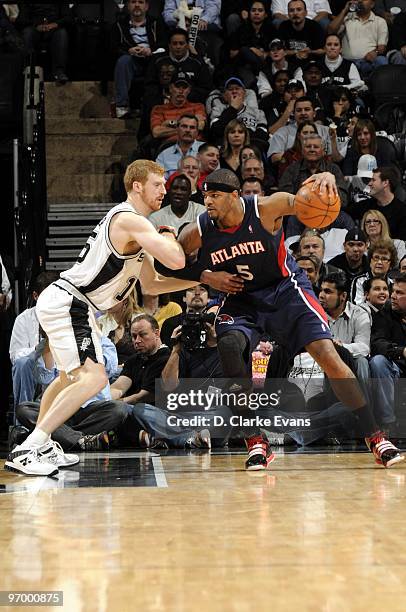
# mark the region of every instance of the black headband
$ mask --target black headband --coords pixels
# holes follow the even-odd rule
[[[238,187],[234,187],[224,183],[220,182],[204,182],[203,185],[203,191],[218,191],[222,192],[231,193],[234,191],[238,191],[239,189]]]

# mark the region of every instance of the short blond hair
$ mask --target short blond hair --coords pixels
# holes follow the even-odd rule
[[[157,163],[151,160],[139,159],[128,165],[124,177],[124,185],[127,193],[131,192],[133,187],[133,182],[140,182],[143,186],[146,182],[150,174],[156,174],[160,176],[164,176],[164,169]]]

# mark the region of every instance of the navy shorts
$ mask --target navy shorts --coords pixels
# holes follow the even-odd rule
[[[216,332],[218,336],[232,330],[238,330],[244,333],[250,343],[251,350],[255,349],[261,336],[268,333],[272,339],[287,349],[291,358],[302,351],[307,344],[318,339],[331,339],[331,335],[326,314],[313,292],[311,284],[304,271],[300,270],[273,285],[253,292],[236,295],[229,295],[219,310],[216,321]]]

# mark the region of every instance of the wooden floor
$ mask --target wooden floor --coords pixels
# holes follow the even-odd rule
[[[135,453],[84,455],[79,467],[71,468],[61,479],[27,478],[0,471],[0,590],[63,590],[64,608],[41,607],[37,609],[76,612],[174,611],[271,612],[285,611],[334,612],[361,611],[398,612],[406,610],[406,465],[387,471],[376,466],[368,453],[280,454],[268,473],[246,473],[243,469],[244,455],[239,453],[165,456]]]

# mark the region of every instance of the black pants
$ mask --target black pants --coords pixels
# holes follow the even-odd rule
[[[59,443],[65,451],[74,448],[83,435],[96,434],[117,429],[126,421],[129,411],[129,407],[121,401],[95,401],[80,409],[67,421],[53,432],[52,439]],[[36,402],[23,402],[17,406],[16,411],[17,418],[21,424],[31,431],[35,428],[39,413],[39,408],[40,404]]]

